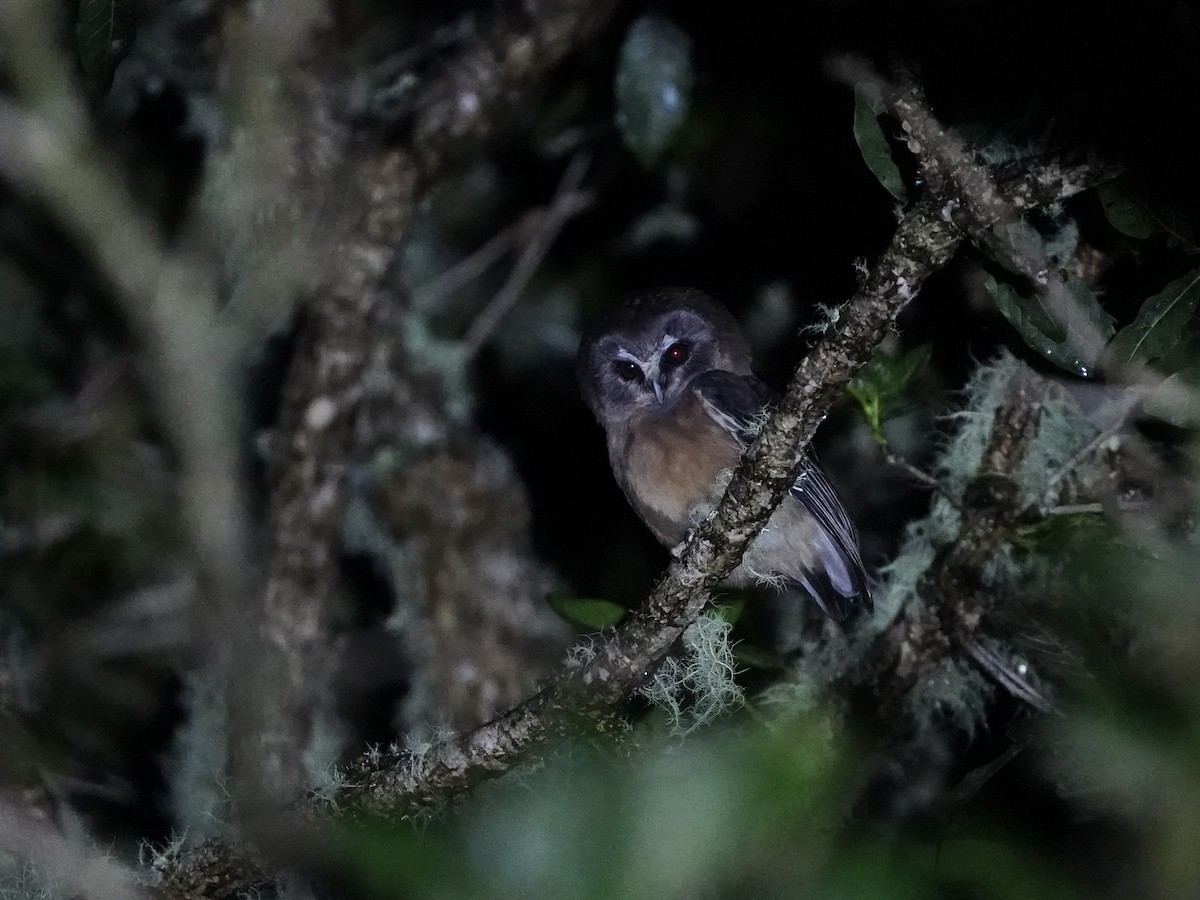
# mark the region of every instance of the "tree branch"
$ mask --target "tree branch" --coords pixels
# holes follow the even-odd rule
[[[539,0],[524,3],[518,25],[504,18],[446,63],[440,76],[420,87],[414,103],[410,143],[403,148],[353,132],[345,118],[345,92],[316,79],[301,83],[321,157],[337,159],[349,182],[327,188],[344,192],[342,206],[356,213],[332,238],[334,265],[324,284],[313,292],[285,384],[267,479],[269,488],[262,632],[264,647],[254,680],[259,727],[244,729],[241,756],[262,755],[256,768],[264,778],[258,786],[239,778],[242,787],[276,803],[299,792],[303,777],[302,759],[332,660],[327,625],[339,534],[352,472],[383,447],[397,445],[422,454],[449,444],[453,423],[431,378],[418,378],[401,337],[407,333],[404,308],[391,277],[392,262],[425,190],[453,159],[460,158],[498,130],[505,110],[604,21],[613,4],[586,0]],[[252,889],[264,879],[263,866],[240,849],[211,842],[164,859],[160,889],[168,896],[192,898]],[[250,825],[263,848],[305,844],[303,833],[278,839],[269,802]]]
[[[261,711],[270,723],[264,741],[276,797],[295,796],[302,784],[301,756],[308,745],[317,688],[332,662],[325,626],[334,577],[337,537],[347,496],[347,474],[382,446],[398,443],[418,450],[444,439],[448,426],[444,410],[431,416],[427,387],[416,386],[399,336],[405,333],[404,312],[390,277],[391,266],[424,189],[450,162],[493,134],[507,105],[555,64],[604,19],[610,4],[562,0],[528,4],[521,28],[501,22],[445,64],[441,77],[424,85],[416,96],[411,144],[407,150],[353,140],[339,121],[340,94],[313,94],[318,120],[335,124],[331,143],[352,158],[353,193],[361,214],[341,240],[332,279],[309,304],[307,320],[284,389],[273,463],[269,471],[268,564],[265,594],[265,634],[276,660],[271,667],[284,690],[263,693],[271,698]]]
[[[990,435],[975,477],[964,490],[959,531],[948,549],[923,576],[916,590],[924,602],[904,609],[874,643],[855,680],[874,685],[887,704],[907,694],[930,667],[959,649],[1010,692],[1040,709],[1049,709],[1049,702],[981,641],[982,626],[994,599],[980,582],[984,567],[998,549],[1009,540],[1025,513],[1020,490],[1013,478],[1036,437],[1051,383],[1031,370],[1022,368],[1010,380],[1005,401],[994,412]]]
[[[580,151],[568,163],[552,201],[541,217],[502,287],[471,324],[463,339],[463,352],[469,357],[476,355],[504,318],[516,304],[559,233],[571,216],[580,210],[577,199],[577,191],[590,165],[590,155]]]

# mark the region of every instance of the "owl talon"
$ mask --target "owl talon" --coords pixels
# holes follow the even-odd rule
[[[687,544],[687,538],[674,546],[670,549],[670,553],[673,558],[677,559],[682,556]]]

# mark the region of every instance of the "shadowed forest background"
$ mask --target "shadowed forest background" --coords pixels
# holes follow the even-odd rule
[[[390,3],[372,0],[0,0],[0,897],[507,897],[1195,897],[1200,889],[1200,545],[1195,430],[1200,414],[1200,187],[1193,150],[1200,135],[1200,15],[1190,3],[752,2],[718,10],[683,2]],[[807,353],[832,373],[783,412],[826,418],[812,444],[858,528],[877,609],[841,629],[796,593],[694,589],[718,564],[696,552],[672,564],[612,481],[603,435],[577,392],[574,358],[583,330],[631,291],[663,285],[695,286],[727,304],[752,340],[758,375],[781,392]]]

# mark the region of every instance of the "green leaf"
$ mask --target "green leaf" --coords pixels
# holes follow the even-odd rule
[[[627,611],[624,607],[607,600],[595,598],[581,598],[558,595],[551,595],[548,599],[548,603],[557,614],[569,623],[582,627],[598,630],[618,624],[626,616]]]
[[[896,407],[895,401],[902,395],[916,376],[926,368],[931,355],[930,345],[923,345],[895,357],[877,356],[870,360],[851,381],[848,387],[850,394],[858,401],[876,440],[881,446],[887,444],[882,432],[882,424],[894,415]]]
[[[882,433],[882,405],[878,394],[868,389],[857,388],[852,384],[849,388],[850,394],[857,400],[875,439],[882,446],[886,445],[886,440]]]
[[[890,376],[881,392],[883,399],[888,400],[896,398],[907,389],[915,377],[926,369],[931,358],[932,351],[929,343],[912,349],[891,360],[891,367]]]
[[[1050,312],[1043,299],[1036,294],[1024,294],[1006,282],[999,282],[989,274],[985,274],[983,284],[1000,311],[1029,346],[1059,367],[1082,377],[1091,377],[1101,348],[1085,346],[1089,335],[1065,332]],[[1069,275],[1064,283],[1063,299],[1075,305],[1074,313],[1081,313],[1105,341],[1113,334],[1115,321],[1103,308],[1090,288],[1076,277]]]
[[[853,133],[865,163],[883,187],[896,199],[902,203],[907,202],[907,191],[899,169],[892,157],[891,148],[879,117],[886,112],[886,106],[876,92],[864,85],[857,85],[855,89],[855,102],[853,124]]]
[[[1100,186],[1097,191],[1105,217],[1116,230],[1130,237],[1138,239],[1146,239],[1164,232],[1179,243],[1193,246],[1194,235],[1190,223],[1182,211],[1178,208],[1157,200],[1145,200],[1126,179],[1118,179]]]
[[[1109,344],[1109,350],[1116,358],[1126,362],[1149,363],[1167,356],[1188,334],[1186,327],[1193,317],[1200,295],[1200,269],[1196,269],[1167,285],[1162,291],[1144,301],[1134,321],[1119,332]]]
[[[627,146],[648,167],[656,161],[675,138],[688,114],[694,78],[690,37],[675,24],[661,16],[645,15],[631,25],[621,49],[615,78],[616,124]]]
[[[136,31],[132,0],[81,0],[76,21],[75,32],[77,49],[82,68],[99,94],[106,94],[111,87],[117,65],[130,52]]]
[[[1076,305],[1077,309],[1082,311],[1089,322],[1106,342],[1116,331],[1116,319],[1104,309],[1095,293],[1085,282],[1073,275],[1068,275],[1065,283],[1069,295]]]
[[[1140,239],[1147,239],[1163,230],[1151,214],[1148,206],[1128,191],[1128,185],[1118,180],[1103,184],[1096,190],[1103,212],[1110,224],[1118,231],[1128,236]]]

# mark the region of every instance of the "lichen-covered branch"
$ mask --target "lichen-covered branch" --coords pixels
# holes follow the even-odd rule
[[[960,525],[947,551],[924,575],[916,589],[923,602],[905,608],[869,649],[865,665],[852,678],[873,684],[882,696],[893,699],[903,697],[930,668],[956,651],[965,651],[993,677],[1004,674],[1000,662],[987,655],[978,640],[994,598],[982,581],[985,566],[1000,547],[1012,539],[1014,529],[1024,517],[1024,501],[1015,477],[1037,436],[1051,384],[1046,379],[1022,367],[1009,379],[1005,399],[993,414],[989,438],[976,473],[963,492]],[[1036,705],[1045,706],[1044,698],[1019,678],[1006,678],[1005,688]]]
[[[858,680],[875,682],[886,697],[902,697],[933,664],[956,651],[964,652],[1011,693],[1042,709],[1049,707],[1043,696],[976,639],[993,599],[980,583],[985,566],[1001,546],[1011,540],[1014,528],[1028,510],[1013,477],[1036,436],[1049,386],[1045,379],[1026,371],[1013,378],[1009,399],[996,410],[991,436],[977,475],[964,494],[961,527],[949,549],[923,577],[917,591],[925,602],[904,610],[877,643]],[[976,162],[964,143],[935,117],[916,78],[904,71],[893,85],[858,61],[844,58],[834,68],[846,81],[866,81],[880,90],[902,123],[908,149],[917,156],[928,184],[949,198],[941,212],[995,260],[1026,278],[1064,329],[1073,335],[1083,358],[1098,359],[1105,341],[1097,328],[1067,294],[1065,276],[1052,268],[1040,239],[1022,216],[1049,201],[1068,197],[1119,175],[1119,167],[1094,160],[1066,167],[1053,160],[1026,167],[1028,175],[1020,189],[1005,185],[997,173]]]
[[[346,117],[346,93],[332,80],[296,78],[312,145],[338,166],[321,184],[298,187],[341,192],[339,209],[352,211],[333,236],[332,271],[310,292],[271,447],[263,609],[264,657],[256,662],[259,728],[244,735],[243,756],[255,756],[249,788],[276,802],[298,795],[304,782],[303,759],[334,659],[327,628],[341,526],[354,474],[384,448],[403,448],[406,467],[395,474],[404,484],[377,487],[390,524],[402,530],[424,510],[449,508],[441,474],[464,488],[469,502],[497,505],[507,496],[516,473],[496,466],[496,451],[476,434],[466,441],[439,382],[406,339],[414,330],[392,276],[392,264],[424,191],[453,159],[462,157],[499,129],[506,109],[604,21],[612,4],[564,0],[526,4],[516,19],[504,18],[445,62],[439,75],[417,88],[408,143],[400,145],[355,130]],[[446,582],[440,571],[470,571],[479,576],[469,588],[479,603],[491,600],[515,618],[524,607],[515,595],[510,604],[498,594],[537,591],[537,578],[519,558],[497,561],[497,542],[461,535],[462,549],[429,534],[414,555],[426,561],[413,578]],[[497,633],[489,651],[453,646],[440,631],[427,641],[428,664],[451,665],[450,650],[482,669],[494,659],[503,670],[480,674],[494,681],[459,691],[453,679],[444,684],[470,724],[477,722],[481,701],[487,714],[514,700],[514,687],[527,692],[533,653],[524,644],[502,653],[513,635]],[[163,860],[161,891],[173,897],[189,897],[249,889],[263,880],[262,867],[236,848],[210,843]],[[432,597],[417,613],[452,621],[490,628],[497,623],[472,611],[451,609],[467,586],[447,597]],[[503,553],[530,558],[526,534],[513,527],[521,508],[510,503],[503,521],[518,538]],[[543,626],[535,610],[527,618],[529,629]],[[516,637],[528,644],[546,638],[532,633]],[[508,658],[519,651],[525,653],[524,668]]]
[[[430,393],[429,379],[417,379],[400,339],[406,332],[402,305],[388,274],[422,191],[453,157],[464,154],[494,132],[507,105],[604,20],[608,4],[561,2],[528,4],[519,28],[502,21],[445,63],[441,76],[418,88],[412,111],[414,122],[410,146],[389,148],[379,141],[356,141],[338,117],[339,94],[314,95],[313,102],[327,104],[318,118],[343,130],[334,140],[346,155],[353,186],[351,206],[360,212],[357,220],[341,238],[333,275],[309,303],[297,353],[286,382],[269,478],[268,565],[264,599],[266,635],[283,682],[262,713],[270,719],[263,745],[275,797],[294,796],[303,785],[301,758],[308,743],[317,691],[332,663],[325,628],[334,575],[337,535],[346,501],[348,473],[385,445],[399,444],[419,453],[448,436],[451,424]]]
[[[1021,192],[1011,194],[1000,189],[995,173],[974,159],[963,141],[934,115],[921,86],[910,72],[902,71],[897,84],[887,83],[859,63],[849,61],[843,66],[858,78],[870,81],[881,90],[901,121],[908,148],[921,160],[922,170],[930,186],[949,197],[942,214],[957,223],[992,259],[1024,278],[1070,340],[1080,359],[1086,361],[1085,375],[1101,357],[1107,340],[1098,325],[1072,297],[1066,273],[1055,269],[1045,250],[1044,242],[1034,227],[1022,217],[1040,204],[1037,197]],[[1065,171],[1046,169],[1046,174],[1063,180],[1062,199],[1121,174],[1119,166],[1091,159],[1082,169],[1088,176],[1075,182]]]
[[[125,187],[121,175],[96,153],[87,138],[88,119],[79,87],[71,80],[72,63],[56,41],[52,7],[20,0],[5,7],[15,31],[23,35],[10,62],[20,85],[21,106],[0,101],[0,172],[14,185],[40,198],[67,228],[111,286],[117,304],[141,342],[149,362],[150,385],[170,443],[178,458],[182,512],[209,612],[196,618],[196,648],[218,668],[228,668],[228,659],[246,655],[243,648],[250,640],[245,601],[250,582],[248,515],[244,503],[232,360],[217,328],[216,278],[199,248],[184,239],[176,247],[166,244]]]

